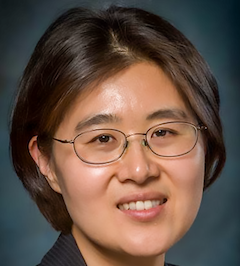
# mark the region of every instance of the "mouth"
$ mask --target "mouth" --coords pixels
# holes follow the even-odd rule
[[[129,210],[142,211],[151,209],[156,207],[162,205],[167,202],[167,198],[163,198],[163,199],[150,200],[138,201],[132,201],[127,203],[119,204],[117,206],[118,209],[123,210]]]

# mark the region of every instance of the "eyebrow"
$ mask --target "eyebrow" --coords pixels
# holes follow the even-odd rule
[[[188,116],[183,110],[177,109],[161,109],[152,113],[147,116],[147,120],[164,119],[187,119],[188,117]]]
[[[109,123],[116,123],[121,121],[122,119],[112,114],[99,114],[94,116],[93,116],[84,120],[79,122],[76,126],[75,128],[75,132],[80,132],[84,130],[86,128],[91,126],[104,124]],[[182,110],[178,109],[160,109],[148,115],[146,119],[148,120],[163,119],[175,119],[179,120],[188,118],[187,114]]]
[[[79,132],[85,130],[83,129],[91,126],[98,125],[106,123],[116,123],[120,121],[121,119],[115,115],[111,114],[99,114],[94,116],[93,116],[84,120],[79,122],[76,126],[75,128],[75,132]]]

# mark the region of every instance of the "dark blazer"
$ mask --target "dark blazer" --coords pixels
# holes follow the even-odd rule
[[[71,234],[67,235],[60,234],[59,238],[57,240],[53,246],[43,258],[41,262],[38,266],[87,266],[87,265],[82,256],[72,235]],[[175,265],[165,263],[165,266],[173,266]]]

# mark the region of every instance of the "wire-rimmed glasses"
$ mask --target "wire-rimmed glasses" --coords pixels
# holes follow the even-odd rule
[[[208,128],[204,126],[197,126],[191,123],[187,122],[172,121],[159,124],[150,128],[144,133],[135,133],[128,135],[124,134],[121,130],[107,128],[95,129],[78,134],[73,140],[63,140],[56,138],[52,138],[56,141],[73,145],[76,154],[84,163],[100,165],[110,163],[119,159],[124,153],[129,144],[129,138],[138,135],[142,136],[142,144],[147,147],[156,155],[162,157],[177,157],[182,156],[190,152],[195,146],[198,140],[198,132],[201,130],[205,130]]]

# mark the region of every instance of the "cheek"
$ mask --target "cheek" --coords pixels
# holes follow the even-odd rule
[[[204,176],[205,170],[205,154],[203,145],[197,145],[190,153],[184,156],[180,157],[175,160],[169,162],[173,164],[167,168],[170,169],[173,183],[175,185],[176,189],[183,193],[188,191],[185,196],[193,194],[198,191],[203,191]]]
[[[187,198],[187,197],[191,197],[191,195],[197,193],[199,191],[203,191],[204,174],[205,170],[205,165],[204,158],[195,159],[191,158],[183,158],[178,161],[172,169],[172,177],[173,187],[177,190],[179,194],[181,194]]]
[[[205,168],[205,156],[204,151],[201,147],[195,149],[189,154],[171,162],[171,163],[175,165],[169,166],[170,171],[169,176],[171,176],[170,180],[172,187],[171,194],[175,211],[173,213],[175,214],[179,224],[184,224],[186,231],[190,227],[194,220],[198,212],[202,198]]]
[[[100,199],[106,196],[108,184],[110,179],[108,171],[105,167],[101,167],[89,166],[83,163],[77,158],[73,157],[59,163],[55,167],[55,173],[59,181],[60,186],[64,200],[71,217],[74,218],[78,213],[82,215],[88,211],[86,210],[92,210],[95,208],[99,208],[100,203],[104,204]]]

